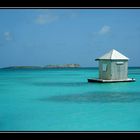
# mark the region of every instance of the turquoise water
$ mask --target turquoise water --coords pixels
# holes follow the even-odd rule
[[[0,70],[0,131],[115,131],[140,130],[140,68],[129,68],[129,77],[132,78],[132,77],[136,79],[136,82],[112,83],[88,83],[86,78],[97,77],[98,75],[98,70],[91,68],[77,68],[75,69],[58,69],[36,70]]]

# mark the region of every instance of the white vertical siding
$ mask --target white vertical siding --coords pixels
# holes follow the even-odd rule
[[[99,60],[99,79],[108,80],[121,80],[126,79],[128,78],[127,74],[128,76],[128,61],[126,60]],[[106,72],[105,70],[104,72],[103,66],[105,63],[107,66]]]
[[[100,60],[99,63],[99,79],[109,80],[111,77],[111,62],[107,60]],[[106,64],[106,71],[103,70],[103,65]]]
[[[128,64],[128,61],[123,60],[119,61],[115,60],[117,61],[112,61],[111,66],[111,73],[112,77],[111,75],[111,80],[120,80],[127,79]],[[117,62],[123,62],[123,64],[117,64]]]

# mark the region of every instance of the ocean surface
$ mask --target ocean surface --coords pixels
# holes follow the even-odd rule
[[[140,131],[140,68],[129,68],[129,78],[135,78],[136,82],[108,83],[88,83],[87,78],[98,77],[98,69],[92,68],[68,68],[62,69],[48,69],[44,70],[22,69],[18,70],[10,69],[1,69],[0,72],[0,131]]]

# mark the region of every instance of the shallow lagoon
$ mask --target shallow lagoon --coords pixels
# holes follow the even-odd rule
[[[0,69],[0,131],[114,131],[125,131],[129,130],[133,131],[140,130],[140,68],[129,68],[129,78],[135,78],[137,82],[107,83],[88,83],[86,79],[98,76],[98,70],[93,68],[67,68],[65,69],[57,69],[35,70],[11,70],[13,69],[5,70]]]

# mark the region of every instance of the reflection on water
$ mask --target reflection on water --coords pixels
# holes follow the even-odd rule
[[[130,92],[125,93],[127,92],[111,92],[105,93],[95,92],[93,93],[88,93],[80,94],[64,95],[58,96],[54,96],[47,98],[40,99],[41,101],[45,101],[60,102],[68,102],[83,103],[81,102],[92,103],[90,102],[95,103],[93,102],[106,103],[115,102],[116,104],[116,102],[120,103],[129,102],[129,103],[134,102],[140,102],[140,92],[134,92],[134,93],[132,92],[128,93]]]

